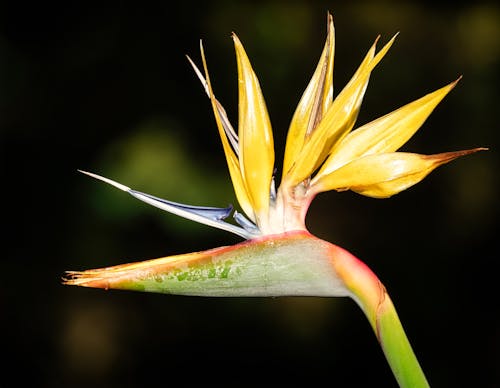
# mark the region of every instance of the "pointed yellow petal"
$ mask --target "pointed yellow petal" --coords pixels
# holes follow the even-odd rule
[[[393,152],[397,150],[409,140],[420,127],[438,104],[453,88],[459,80],[452,83],[402,107],[353,131],[349,133],[335,149],[323,165],[315,178],[318,179],[323,175],[328,174],[343,165],[354,159],[371,154]]]
[[[332,190],[343,191],[349,189],[366,196],[378,198],[386,198],[398,193],[419,182],[437,167],[459,157],[483,150],[483,147],[474,149],[430,155],[424,155],[399,152],[370,155],[356,159],[327,175],[322,176],[315,185],[318,192]]]
[[[232,149],[223,126],[223,119],[228,119],[224,116],[225,112],[221,105],[215,97],[212,88],[208,72],[203,46],[200,41],[200,48],[205,74],[206,86],[211,102],[219,133],[222,143],[235,193],[239,203],[242,209],[249,218],[255,221],[255,216],[253,211],[253,207],[246,189],[244,180],[240,170],[238,159]]]
[[[283,165],[283,172],[286,173],[290,169],[301,150],[306,139],[314,130],[321,120],[333,101],[333,75],[334,53],[334,28],[332,15],[328,14],[327,36],[325,45],[317,67],[298,105],[291,122],[288,132]]]
[[[288,174],[287,179],[292,185],[297,184],[310,176],[321,164],[332,150],[336,143],[344,137],[353,127],[358,115],[360,107],[369,79],[372,70],[380,61],[390,48],[396,36],[394,36],[374,57],[376,41],[371,48],[360,66],[350,81],[336,98],[321,122],[306,143],[295,164]]]
[[[272,130],[264,99],[260,87],[259,83],[241,43],[235,34],[233,35],[238,68],[239,102],[239,127],[238,131],[239,141],[239,153],[240,169],[259,224],[267,217],[269,206],[271,182],[274,166],[274,154]]]

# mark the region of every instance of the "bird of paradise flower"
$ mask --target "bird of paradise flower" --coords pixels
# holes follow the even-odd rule
[[[437,105],[458,82],[453,82],[371,122],[353,130],[371,72],[385,55],[395,40],[395,36],[377,53],[375,41],[352,78],[334,100],[333,98],[334,29],[332,16],[328,13],[326,42],[316,69],[299,103],[291,122],[286,142],[281,183],[275,188],[273,136],[265,102],[258,81],[240,40],[233,34],[237,61],[239,93],[238,132],[234,130],[223,107],[214,95],[203,48],[200,44],[204,75],[188,57],[210,100],[237,199],[244,213],[232,209],[184,205],[158,198],[89,172],[84,173],[114,186],[147,203],[180,216],[237,234],[247,240],[233,246],[86,271],[67,271],[63,284],[109,289],[122,289],[173,294],[207,296],[349,296],[361,307],[372,327],[399,384],[404,387],[426,387],[428,383],[409,343],[387,291],[375,274],[361,261],[342,248],[313,236],[306,230],[305,217],[310,203],[318,193],[334,190],[339,191],[350,190],[369,197],[384,198],[394,195],[419,182],[436,168],[456,158],[486,149],[481,148],[427,155],[397,151],[420,127]],[[235,223],[225,221],[232,213]]]

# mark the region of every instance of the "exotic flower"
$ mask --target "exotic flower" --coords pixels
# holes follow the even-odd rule
[[[210,100],[237,199],[244,213],[233,211],[232,206],[225,208],[204,207],[185,205],[154,197],[95,174],[85,173],[112,185],[147,203],[186,218],[234,233],[248,240],[234,246],[87,271],[68,271],[64,284],[108,289],[113,288],[188,295],[213,296],[278,296],[282,295],[349,296],[362,308],[374,330],[398,382],[403,386],[420,387],[428,384],[402,328],[393,305],[383,285],[368,267],[344,249],[312,236],[306,229],[305,216],[312,200],[319,192],[351,190],[366,196],[378,198],[390,197],[419,182],[437,167],[458,157],[476,152],[485,148],[426,155],[396,151],[415,133],[438,104],[455,85],[456,81],[352,131],[372,72],[394,42],[395,36],[377,53],[375,41],[352,78],[340,93],[333,100],[334,30],[332,16],[328,15],[326,43],[314,74],[299,103],[291,122],[287,138],[281,182],[276,190],[274,174],[274,154],[272,129],[259,83],[240,40],[233,34],[237,61],[239,93],[238,132],[234,130],[223,107],[214,94],[203,49],[200,45],[204,73],[188,57]],[[232,213],[236,224],[225,221]]]

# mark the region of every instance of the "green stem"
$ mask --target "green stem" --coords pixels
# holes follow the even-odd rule
[[[387,292],[385,298],[381,305],[378,307],[379,311],[376,321],[376,333],[385,355],[397,380],[401,387],[429,387],[429,385],[410,344],[402,326],[394,306]]]
[[[365,264],[349,253],[341,248],[335,247],[335,267],[343,279],[347,287],[352,293],[352,297],[362,309],[369,321],[376,335],[396,379],[401,387],[422,388],[430,386],[417,359],[402,326],[395,308],[384,286],[377,277]]]
[[[402,327],[393,304],[381,282],[367,266],[344,249],[316,238],[303,230],[276,235],[266,236],[229,247],[223,247],[205,251],[86,271],[70,271],[64,280],[65,284],[90,287],[123,289],[185,295],[216,296],[281,296],[285,295],[350,296],[357,302],[367,317],[381,345],[390,366],[400,386],[416,388],[429,386]]]

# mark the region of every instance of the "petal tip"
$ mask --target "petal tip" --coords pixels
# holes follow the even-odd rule
[[[453,88],[454,88],[463,77],[463,75],[460,75],[457,79],[450,84],[452,89]]]
[[[333,15],[329,10],[327,13],[327,28],[331,28],[333,25]]]

